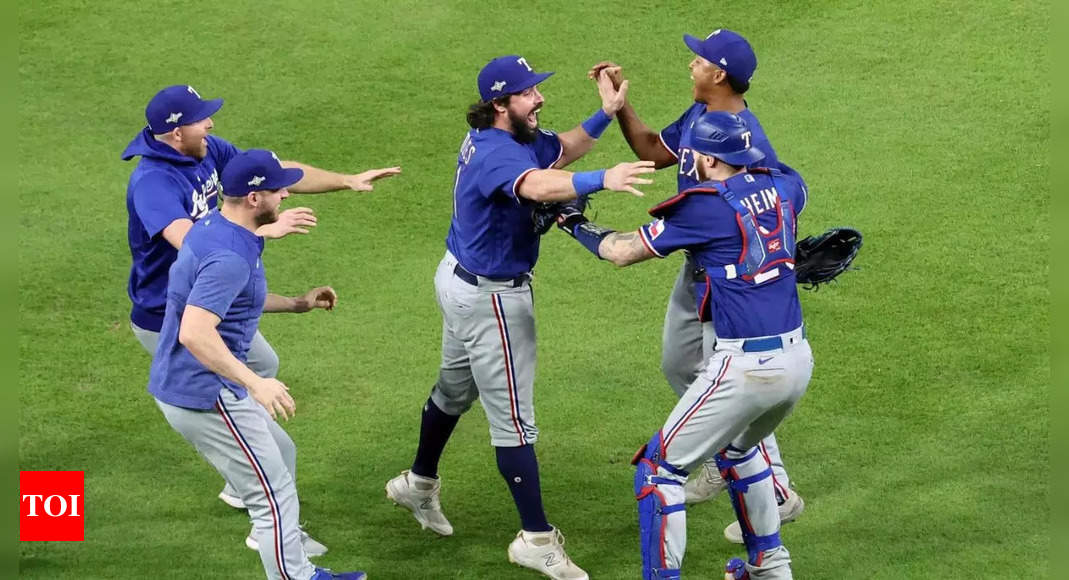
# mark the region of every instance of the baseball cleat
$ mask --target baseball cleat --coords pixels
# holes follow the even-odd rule
[[[300,530],[302,546],[306,554],[309,558],[318,557],[327,554],[328,548],[323,544],[311,537],[308,533],[302,529]],[[254,535],[255,529],[253,529],[245,539],[245,543],[248,548],[254,551],[259,551],[259,544]]]
[[[218,498],[230,507],[242,510],[247,509],[241,498],[230,493],[231,489],[228,485],[218,494]]]
[[[518,533],[516,539],[511,542],[508,548],[508,557],[510,562],[535,570],[550,578],[557,580],[589,580],[589,576],[568,557],[563,548],[564,540],[563,536],[558,529],[554,528],[547,532],[530,532],[522,530]]]
[[[750,577],[746,569],[744,561],[738,558],[733,558],[728,561],[725,567],[725,571],[724,580],[749,580]]]
[[[367,576],[365,572],[359,571],[335,573],[328,569],[320,568],[317,567],[311,580],[366,580]]]
[[[781,525],[792,522],[803,512],[805,505],[804,500],[792,487],[790,496],[781,504],[778,507]],[[727,526],[724,531],[724,535],[727,540],[733,543],[740,544],[744,544],[740,525],[737,520]]]
[[[441,484],[440,480],[421,476],[405,470],[398,476],[388,481],[385,488],[387,497],[395,503],[410,510],[423,529],[429,528],[436,533],[443,536],[449,536],[453,534],[453,527],[442,513],[440,503],[440,494]]]
[[[726,488],[726,484],[714,462],[707,462],[702,465],[701,470],[689,478],[684,488],[685,494],[685,503],[694,504],[712,500]]]

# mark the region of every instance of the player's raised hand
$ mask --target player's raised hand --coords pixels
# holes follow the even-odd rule
[[[373,169],[357,174],[345,176],[343,180],[345,186],[352,190],[359,191],[372,191],[373,187],[372,183],[380,179],[393,176],[401,173],[401,166],[389,167],[391,168]]]
[[[304,207],[299,207],[286,210],[280,213],[276,222],[260,226],[256,231],[257,235],[265,238],[278,239],[290,234],[309,234],[308,228],[314,227],[317,223],[317,219],[314,214],[314,210]]]
[[[598,88],[602,101],[602,108],[611,118],[625,105],[629,81],[625,80],[618,84],[613,82],[607,69],[602,69],[597,75],[596,80]]]
[[[622,83],[626,80],[623,75],[621,67],[615,63],[608,61],[602,61],[592,67],[588,72],[588,78],[597,81],[602,71],[607,72],[614,88],[619,88]]]
[[[248,390],[255,400],[265,408],[274,420],[280,417],[287,420],[295,415],[295,400],[290,395],[286,385],[274,378],[262,378],[258,377],[256,381],[248,385]]]
[[[300,313],[307,312],[316,308],[328,310],[332,310],[336,304],[338,299],[337,295],[333,288],[326,286],[313,288],[304,294],[296,299],[296,305],[294,311]]]
[[[642,175],[656,171],[653,160],[621,163],[606,171],[603,182],[605,188],[616,191],[628,192],[636,196],[643,197],[644,193],[634,188],[633,185],[640,185],[653,184],[652,180],[640,177]]]

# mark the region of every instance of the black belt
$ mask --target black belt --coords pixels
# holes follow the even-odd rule
[[[457,263],[453,271],[456,276],[462,280],[474,286],[479,286],[478,276],[470,272]],[[508,284],[515,288],[521,286],[529,280],[529,274],[524,274],[516,278],[498,279],[484,277],[493,282]]]

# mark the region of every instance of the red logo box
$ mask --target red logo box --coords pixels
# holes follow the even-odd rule
[[[20,541],[84,541],[84,471],[20,471]]]

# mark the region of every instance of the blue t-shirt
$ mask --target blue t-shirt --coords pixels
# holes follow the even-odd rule
[[[240,150],[219,137],[208,136],[207,154],[201,161],[185,155],[155,139],[147,127],[133,139],[122,155],[123,160],[141,157],[129,180],[127,192],[128,240],[132,262],[127,292],[132,302],[131,321],[147,330],[160,331],[164,316],[168,271],[178,252],[160,233],[175,219],[199,220],[216,207],[220,187],[219,176],[226,164]]]
[[[243,363],[257,328],[267,294],[267,286],[261,260],[264,239],[228,220],[214,209],[190,230],[170,271],[166,308],[158,346],[151,366],[148,391],[159,400],[175,406],[193,409],[211,409],[223,387],[229,389],[240,399],[248,394],[243,387],[207,369],[178,341],[181,319],[188,304],[211,311],[222,319],[217,329],[228,349]]]
[[[510,133],[496,128],[469,131],[460,148],[455,176],[453,214],[446,242],[447,247],[465,269],[478,275],[498,279],[514,278],[531,271],[538,257],[540,234],[535,231],[533,215],[535,204],[517,194],[517,188],[529,171],[549,168],[562,156],[563,149],[558,136],[551,131],[539,130],[535,143],[525,144],[516,141]]]
[[[663,129],[660,133],[661,142],[670,153],[675,156],[678,164],[677,179],[677,191],[681,192],[697,185],[700,180],[695,161],[695,152],[688,148],[681,147],[681,143],[688,142],[689,133],[693,124],[706,110],[706,104],[696,102],[677,120]],[[794,170],[781,165],[775,152],[756,116],[747,108],[737,114],[746,122],[751,134],[751,145],[765,153],[765,158],[753,166],[780,169],[790,173]]]
[[[716,186],[725,187],[734,192],[765,234],[774,235],[780,220],[778,212],[790,207],[794,219],[804,209],[806,201],[805,184],[797,174],[777,173],[742,173],[718,184],[699,184],[656,207],[650,212],[663,217],[640,227],[640,237],[650,251],[660,258],[680,249],[689,250],[699,264],[710,272],[741,261],[744,238],[736,211],[714,190]],[[724,338],[752,338],[786,333],[802,325],[802,316],[793,269],[780,263],[775,277],[758,283],[740,277],[732,279],[711,277],[710,307],[717,336]],[[776,244],[779,237],[767,240],[770,259],[782,254],[783,249]]]

